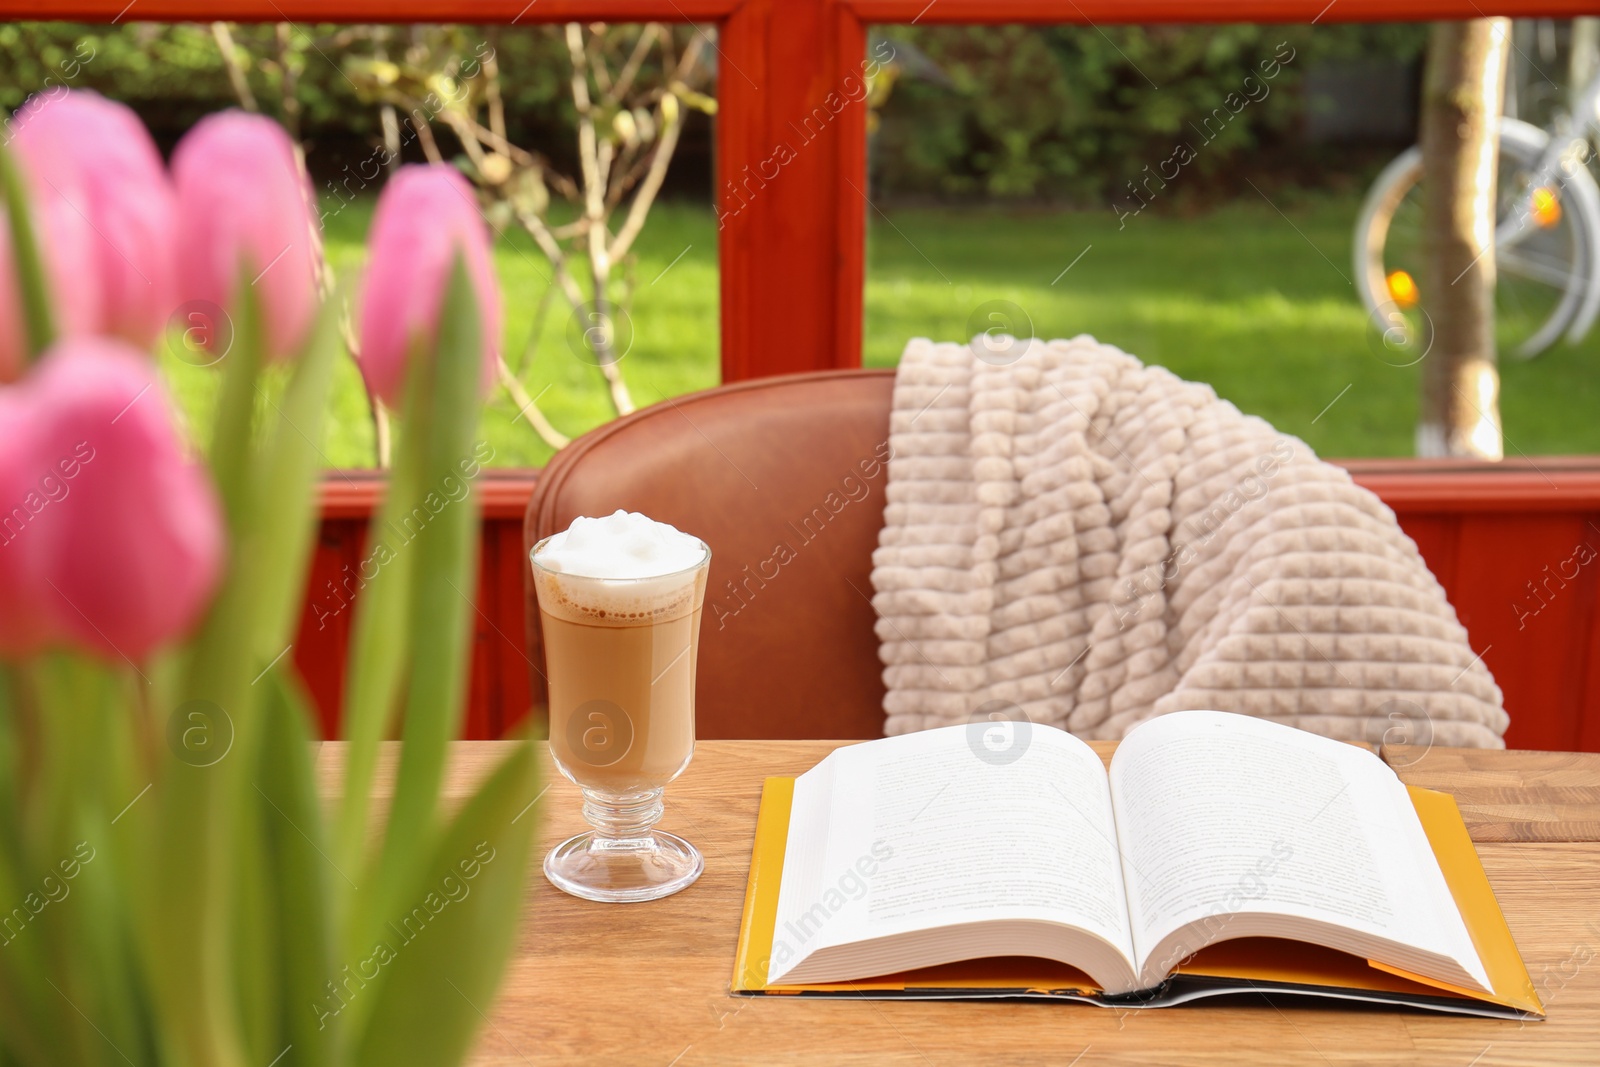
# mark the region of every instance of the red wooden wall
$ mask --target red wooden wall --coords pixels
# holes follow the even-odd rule
[[[1544,458],[1495,466],[1479,464],[1425,464],[1414,461],[1349,461],[1343,464],[1390,505],[1447,591],[1472,642],[1501,685],[1512,724],[1506,740],[1515,748],[1600,751],[1600,460]],[[474,642],[474,663],[466,736],[495,737],[528,712],[530,663],[523,647],[523,584],[526,565],[520,524],[537,472],[486,473],[481,484],[484,506],[483,541]],[[326,585],[354,571],[361,557],[365,524],[382,484],[368,472],[329,476],[324,485],[324,522],[294,655],[322,710],[327,736],[336,736],[350,610],[331,611],[339,602]]]

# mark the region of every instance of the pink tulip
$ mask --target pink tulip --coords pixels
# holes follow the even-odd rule
[[[171,160],[179,207],[177,232],[178,300],[202,301],[229,312],[236,309],[240,286],[252,286],[263,317],[267,358],[282,358],[298,351],[312,325],[318,302],[315,272],[322,252],[309,183],[298,168],[292,143],[281,127],[268,118],[233,110],[209,116],[194,126],[179,143]]]
[[[149,360],[124,342],[86,337],[53,345],[32,375],[0,407],[0,423],[9,416],[23,445],[0,451],[0,490],[7,491],[5,541],[0,547],[0,589],[34,631],[20,639],[9,625],[4,651],[16,653],[59,640],[107,657],[136,661],[185,632],[200,618],[218,581],[224,554],[222,514],[205,471],[185,454],[173,427],[169,402]]]
[[[61,281],[62,292],[87,287],[98,293],[98,317],[94,322],[76,321],[76,314],[63,315],[57,329],[63,337],[87,332],[118,336],[146,348],[159,337],[173,308],[174,274],[172,239],[176,210],[175,195],[158,150],[133,110],[90,91],[64,91],[53,97],[34,97],[18,112],[14,142],[16,154],[29,176],[37,204],[81,222],[88,269]]]
[[[490,238],[471,187],[454,168],[438,164],[403,166],[386,185],[378,198],[369,238],[369,257],[361,311],[360,364],[369,392],[395,408],[402,403],[409,356],[418,343],[431,352],[452,263],[457,255],[462,256],[476,297],[482,340],[481,388],[486,392],[494,381],[502,318],[501,298],[492,263]]]

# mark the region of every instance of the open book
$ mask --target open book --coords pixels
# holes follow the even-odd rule
[[[751,876],[734,991],[948,996],[1037,994],[1155,1004],[1244,989],[1309,991],[1487,1014],[1539,1014],[1542,1010],[1449,795],[1407,789],[1378,757],[1366,750],[1256,718],[1198,710],[1161,716],[1131,731],[1107,768],[1091,746],[1056,728],[1021,722],[951,727],[840,748],[797,780],[768,780]]]

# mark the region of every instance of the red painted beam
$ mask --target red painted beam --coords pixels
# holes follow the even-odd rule
[[[1497,463],[1476,461],[1370,460],[1332,460],[1350,471],[1355,481],[1376,493],[1396,511],[1461,513],[1521,511],[1536,512],[1600,511],[1600,458],[1585,456],[1516,458]]]
[[[387,478],[385,472],[369,469],[331,469],[324,472],[319,491],[320,513],[324,520],[369,519],[381,503]],[[483,520],[521,519],[539,473],[537,469],[521,468],[495,468],[483,470],[475,480]]]
[[[524,24],[575,21],[639,22],[654,21],[679,22],[723,19],[739,7],[741,0],[470,0],[205,0],[0,0],[0,20],[28,19],[95,22],[148,21],[175,22],[225,20],[242,22],[389,23],[445,22],[479,24]]]
[[[1592,0],[1499,0],[1480,4],[1467,0],[1239,0],[1225,4],[1210,0],[844,0],[779,0],[784,9],[844,7],[861,23],[1119,23],[1366,22],[1477,18],[1496,14],[1520,17],[1570,17],[1595,13]],[[535,23],[569,21],[672,21],[719,20],[731,16],[744,5],[738,0],[429,0],[132,0],[0,0],[0,18],[106,22],[129,20],[154,21],[231,21]]]
[[[1600,511],[1600,456],[1553,456],[1500,462],[1398,459],[1333,459],[1329,461],[1348,470],[1357,483],[1372,490],[1395,510],[1409,512]],[[325,471],[319,498],[323,519],[367,519],[381,501],[385,474],[368,469]],[[532,468],[497,468],[485,470],[478,478],[479,498],[485,520],[521,518],[539,472]]]
[[[717,207],[720,239],[723,380],[860,365],[866,199],[866,131],[865,76],[869,73],[863,25],[835,0],[749,0],[723,26],[718,87]]]

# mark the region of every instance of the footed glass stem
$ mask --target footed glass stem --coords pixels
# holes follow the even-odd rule
[[[550,851],[544,861],[545,876],[557,888],[572,895],[601,902],[640,902],[658,899],[680,891],[696,881],[704,869],[703,857],[692,845],[677,836],[652,829],[663,813],[663,788],[625,794],[615,794],[584,788],[584,816],[594,829],[571,838]]]

